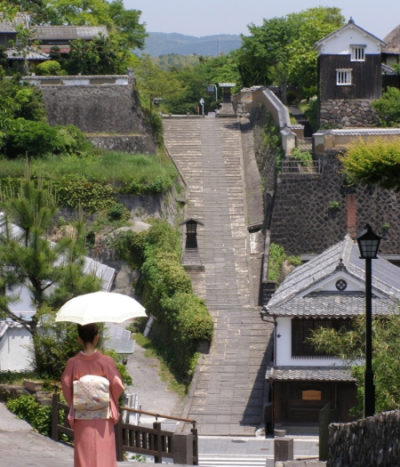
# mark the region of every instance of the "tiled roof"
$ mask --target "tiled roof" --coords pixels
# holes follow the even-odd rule
[[[365,296],[358,294],[334,293],[330,294],[311,295],[306,297],[295,298],[272,308],[269,314],[273,316],[287,316],[336,318],[341,317],[352,317],[365,313]],[[376,298],[372,300],[372,313],[378,315],[388,315],[397,313],[399,309],[399,305],[395,302],[389,299],[380,299]]]
[[[49,59],[49,55],[42,51],[38,50],[32,50],[28,52],[28,53],[24,55],[24,53],[18,50],[14,49],[8,49],[7,48],[6,53],[9,59],[18,60],[41,60],[41,61]]]
[[[35,26],[35,38],[39,40],[64,40],[68,41],[78,39],[90,40],[99,35],[107,36],[108,34],[106,26]]]
[[[351,369],[344,367],[340,368],[336,367],[269,367],[266,372],[266,380],[273,381],[308,381],[351,382],[355,382],[356,380],[351,374]]]
[[[347,235],[344,240],[334,245],[306,263],[294,269],[281,284],[271,298],[266,308],[271,315],[275,314],[276,309],[294,310],[294,306],[288,302],[299,298],[309,287],[314,286],[323,280],[336,273],[339,264],[343,265],[347,273],[359,282],[365,282],[365,260],[360,259],[357,243]],[[372,287],[375,294],[394,300],[400,300],[400,269],[383,258],[379,257],[373,261]],[[353,315],[361,304],[361,299],[355,296],[351,297],[343,292],[343,300],[332,296],[328,299],[332,302],[332,307],[338,305],[338,310],[333,315],[340,315],[342,306],[347,303]],[[319,297],[313,296],[313,300],[318,300],[313,309],[320,305],[324,310],[329,306],[327,297]],[[381,298],[381,305],[375,305],[377,311],[388,307],[388,302]],[[305,302],[297,302],[301,309],[305,310]],[[310,301],[307,306],[312,306]]]

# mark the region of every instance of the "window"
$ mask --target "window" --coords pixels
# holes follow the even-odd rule
[[[351,47],[351,61],[365,61],[365,46],[355,45]]]
[[[347,330],[351,329],[351,320],[347,319],[304,319],[294,318],[292,321],[292,357],[306,357],[312,356],[316,357],[329,356],[333,356],[321,351],[316,351],[309,339],[312,335],[313,331],[321,327],[328,328],[332,328],[336,330],[343,328]]]
[[[352,83],[352,70],[350,69],[337,69],[336,72],[336,84],[341,86],[346,85],[351,85]]]

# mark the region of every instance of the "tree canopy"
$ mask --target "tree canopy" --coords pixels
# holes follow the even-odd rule
[[[286,99],[286,91],[288,86],[296,90],[301,90],[304,97],[309,97],[315,94],[317,83],[317,54],[314,48],[315,42],[342,26],[345,22],[339,8],[321,7],[309,9],[282,17],[276,17],[268,20],[264,19],[262,26],[249,25],[250,36],[242,36],[243,45],[238,53],[238,66],[243,85],[248,87],[254,85],[276,85],[280,87],[283,101]]]
[[[394,315],[389,317],[375,318],[373,322],[373,357],[372,364],[373,368],[376,398],[376,412],[400,409],[400,368],[398,363],[400,358],[400,341],[398,337],[400,332],[400,315]],[[324,328],[314,331],[312,342],[318,349],[343,358],[351,364],[353,369],[353,375],[358,379],[358,389],[359,401],[358,412],[361,413],[364,390],[364,367],[361,363],[365,356],[365,319],[360,317],[354,321],[353,329],[345,331]]]
[[[129,10],[124,9],[123,0],[113,0],[110,2],[103,0],[15,0],[12,5],[6,4],[0,6],[0,11],[7,15],[8,19],[14,16],[19,12],[25,12],[30,14],[32,24],[65,25],[90,25],[92,26],[103,25],[107,26],[109,33],[116,37],[121,44],[127,47],[134,48],[143,48],[146,35],[144,24],[140,22],[141,11],[133,9]]]

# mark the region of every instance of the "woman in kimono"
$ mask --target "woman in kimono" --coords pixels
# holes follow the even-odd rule
[[[120,375],[112,358],[103,354],[96,350],[98,339],[98,328],[96,324],[89,324],[84,326],[78,325],[79,340],[83,346],[83,351],[68,360],[61,379],[63,394],[70,408],[68,419],[71,426],[74,430],[74,467],[117,467],[114,425],[119,420],[118,400],[124,389]],[[108,418],[82,419],[78,417],[73,405],[73,396],[74,382],[86,375],[94,375],[106,378],[109,383],[109,405]]]

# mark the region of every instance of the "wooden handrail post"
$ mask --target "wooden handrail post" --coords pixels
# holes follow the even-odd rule
[[[193,422],[193,426],[191,430],[191,431],[193,435],[193,465],[198,465],[199,458],[198,457],[198,431],[196,426],[196,422]]]
[[[114,425],[115,436],[116,454],[117,461],[123,461],[123,446],[122,425],[122,421],[121,417],[120,417],[118,422]]]
[[[153,422],[153,427],[156,432],[155,435],[155,450],[158,451],[158,455],[154,455],[154,462],[157,463],[162,463],[162,452],[161,427],[161,423],[159,422]]]
[[[59,394],[55,392],[52,397],[52,409],[51,434],[51,438],[56,441],[58,441],[58,435],[59,413],[59,409],[58,405],[59,401]]]

